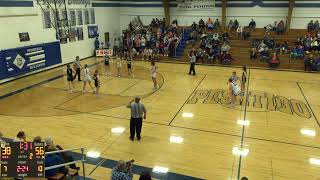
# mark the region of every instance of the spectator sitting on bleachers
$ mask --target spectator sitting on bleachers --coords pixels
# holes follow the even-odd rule
[[[283,53],[286,54],[288,49],[288,45],[286,41],[285,41],[281,43],[280,46],[280,53],[283,54]]]
[[[315,29],[315,27],[312,19],[308,24],[307,27],[308,32],[313,32]]]
[[[55,154],[46,154],[45,157],[45,167],[50,167],[56,165],[62,164],[65,163],[61,155],[62,154],[57,153]],[[68,168],[64,167],[56,168],[44,171],[47,178],[50,177],[54,176],[58,173],[60,173],[66,175],[67,175],[68,171]],[[47,147],[47,151],[45,152],[57,151],[57,148],[53,145]]]
[[[256,59],[257,57],[257,52],[256,48],[251,48],[250,52],[249,50],[250,56],[251,61],[252,59]]]
[[[228,42],[229,42],[229,35],[227,31],[223,31],[225,32],[222,34],[223,41]]]
[[[19,131],[14,140],[12,141],[15,142],[27,142],[26,137],[26,135],[24,131]]]
[[[265,31],[268,33],[272,31],[273,30],[273,26],[270,24],[268,24],[268,25],[264,27]]]
[[[297,50],[297,58],[303,59],[304,57],[304,48],[301,46],[299,46]]]
[[[241,37],[243,32],[243,28],[240,26],[239,25],[236,31],[237,33],[237,37]]]
[[[249,28],[250,30],[254,30],[256,27],[256,23],[252,18],[249,24]]]
[[[205,29],[205,23],[203,19],[200,19],[199,22],[199,28],[203,29],[204,27]]]
[[[232,60],[233,60],[232,56],[228,53],[230,52],[225,52],[227,53],[223,53],[220,58],[220,63],[224,65],[230,65]]]
[[[231,30],[234,26],[234,22],[231,20],[230,20],[228,25],[228,29]]]
[[[238,23],[237,18],[233,23],[233,27],[232,28],[233,30],[237,30],[237,29],[239,26],[239,21]]]
[[[213,21],[212,21],[210,17],[207,22],[207,26],[208,30],[213,30],[215,28],[214,25]]]
[[[280,65],[280,61],[278,56],[277,53],[273,53],[272,57],[270,61],[267,62],[269,62],[269,66],[273,68],[279,66]]]
[[[213,40],[218,41],[219,39],[219,33],[217,32],[213,34],[212,38]]]
[[[242,33],[244,40],[247,40],[250,36],[250,31],[246,29],[244,29],[243,33]]]
[[[215,55],[214,49],[213,48],[209,50],[208,57],[208,62],[211,63],[215,63],[216,58]]]
[[[198,48],[200,49],[198,50],[196,55],[196,59],[199,63],[200,59],[203,64],[204,60],[205,52],[202,48]]]
[[[49,137],[45,139],[45,152],[50,152],[50,148],[54,147],[57,150],[63,150],[63,149],[60,145],[56,145],[54,144],[52,139],[50,138],[52,137]],[[61,156],[64,162],[70,162],[74,161],[74,159],[71,154],[68,154],[68,152],[62,152],[57,154],[57,155]],[[70,166],[70,168],[78,170],[81,169],[74,164],[72,164],[68,166]]]
[[[221,50],[224,55],[225,53],[229,52],[229,51],[231,48],[225,41],[221,47]]]
[[[191,26],[191,27],[193,31],[197,30],[198,26],[194,21],[192,25]]]
[[[319,21],[317,19],[314,24],[314,29],[315,33],[318,33],[319,31]]]
[[[312,65],[314,61],[314,58],[312,54],[310,56],[304,60],[304,68],[305,66],[304,70],[307,71],[311,71],[312,69]]]
[[[260,52],[264,50],[264,49],[268,47],[267,46],[264,42],[265,41],[263,39],[260,44],[259,44],[257,48],[258,50],[258,52]]]
[[[41,143],[42,141],[41,137],[40,136],[36,136],[33,140],[33,142]]]
[[[277,24],[276,31],[278,35],[279,35],[284,33],[285,29],[284,22],[282,20]]]
[[[295,47],[291,50],[290,55],[289,54],[290,59],[297,59],[298,55],[297,50],[298,52],[298,47],[297,46]]]
[[[129,164],[122,160],[120,160],[119,162],[118,160],[117,166],[112,169],[112,171],[111,180],[132,180],[133,176],[132,171],[132,163],[129,163]]]
[[[318,51],[319,50],[319,46],[318,41],[314,38],[311,42],[311,51]]]
[[[214,24],[216,29],[220,28],[220,23],[218,19],[217,18]]]
[[[261,50],[260,53],[260,61],[267,62],[268,62],[270,58],[269,55],[269,50],[268,52],[267,48],[265,48]]]

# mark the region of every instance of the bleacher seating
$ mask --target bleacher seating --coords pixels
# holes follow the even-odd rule
[[[235,61],[231,62],[233,66],[241,66],[246,65],[250,67],[256,67],[267,68],[269,67],[268,63],[264,62],[260,62],[260,60],[249,60],[249,50],[251,46],[250,43],[250,39],[255,38],[262,38],[267,34],[263,28],[258,28],[251,32],[251,36],[247,41],[241,38],[237,38],[235,32],[229,31],[230,37],[230,44],[231,48],[230,53],[234,57]],[[300,30],[294,29],[287,32],[283,35],[277,35],[276,33],[272,32],[268,35],[274,38],[277,42],[282,41],[287,41],[290,49],[294,46],[295,40],[305,35],[308,32],[305,30]],[[280,60],[280,64],[279,69],[302,70],[304,69],[304,64],[303,60],[297,60],[291,61],[288,54],[280,54],[279,56]],[[160,57],[160,62],[183,62],[188,63],[189,59],[187,55],[193,48],[198,49],[200,44],[198,42],[194,48],[189,44],[187,45],[183,54],[181,58]]]

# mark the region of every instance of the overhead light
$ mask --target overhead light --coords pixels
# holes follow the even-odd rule
[[[170,136],[170,142],[173,143],[178,143],[179,144],[183,142],[184,140],[184,138],[177,136]]]
[[[312,137],[316,136],[316,132],[314,130],[308,129],[302,129],[301,128],[300,133],[307,136],[312,136]]]
[[[86,154],[87,157],[94,158],[99,158],[101,154],[100,152],[96,151],[88,151]]]
[[[156,166],[153,168],[153,172],[155,173],[159,173],[164,174],[168,172],[170,170],[166,167]]]
[[[247,156],[249,152],[249,149],[237,147],[233,147],[232,152],[235,156],[236,155]]]
[[[112,128],[111,131],[113,133],[120,134],[124,132],[125,130],[125,128],[121,127],[114,127],[116,128]]]
[[[182,117],[191,118],[195,115],[193,113],[189,113],[185,112],[183,114],[182,112]]]
[[[310,158],[309,161],[310,164],[315,165],[320,165],[320,159],[312,158]]]
[[[237,124],[244,126],[249,126],[250,125],[250,121],[248,120],[237,120]]]

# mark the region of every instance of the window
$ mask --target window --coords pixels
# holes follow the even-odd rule
[[[90,11],[86,10],[84,12],[85,19],[84,17],[85,21],[85,23],[86,25],[90,23],[89,20],[89,12]]]
[[[90,12],[90,24],[95,24],[95,13],[94,9],[91,9]]]
[[[52,28],[51,19],[50,11],[49,10],[45,10],[44,12],[43,10],[43,16],[44,28]]]
[[[70,10],[69,13],[69,18],[71,27],[72,26],[76,26],[76,11],[74,10]]]
[[[77,10],[77,18],[78,22],[77,20],[77,25],[83,25],[83,17],[82,13],[83,15],[82,10]]]

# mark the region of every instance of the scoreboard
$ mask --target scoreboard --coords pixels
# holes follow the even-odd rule
[[[44,144],[43,142],[39,143],[33,142],[9,142],[5,146],[1,148],[1,174],[0,178],[9,177],[9,178],[28,177],[45,177],[45,168],[44,164],[45,160]]]

